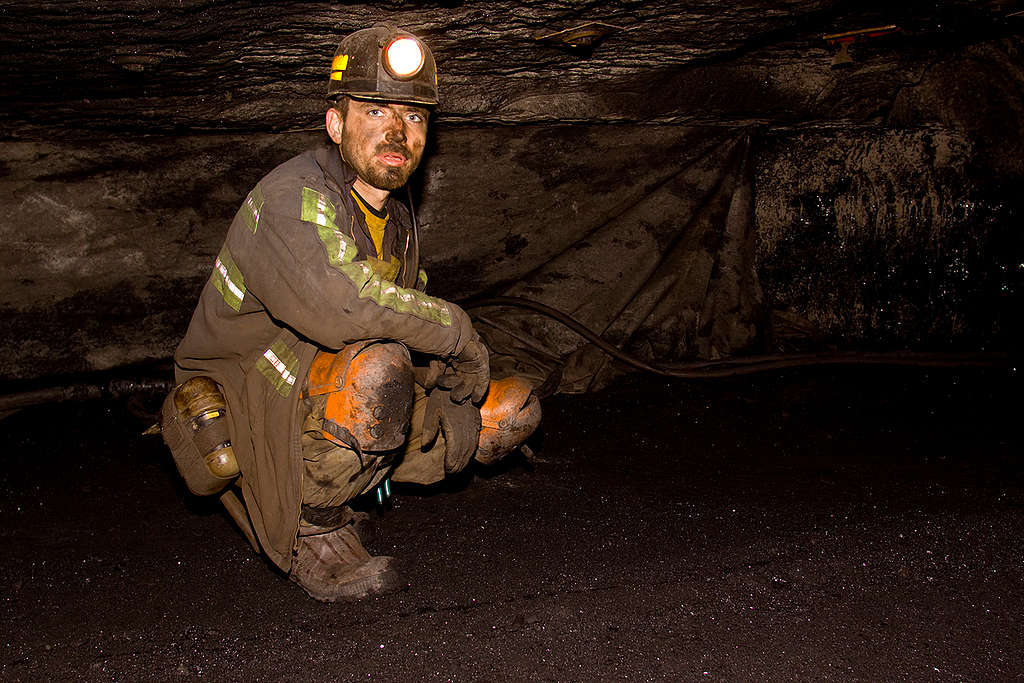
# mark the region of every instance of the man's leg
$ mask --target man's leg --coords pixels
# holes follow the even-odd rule
[[[487,396],[481,408],[481,431],[477,449],[474,458],[485,465],[495,464],[511,452],[521,447],[539,426],[542,414],[539,400],[532,392],[532,385],[522,377],[511,376],[500,380],[491,380]]]
[[[487,396],[480,410],[482,426],[473,458],[485,465],[493,465],[523,444],[539,425],[541,417],[540,403],[532,393],[532,387],[525,379],[513,376],[502,380],[491,380]],[[443,430],[432,443],[424,444],[421,436],[426,411],[427,395],[423,388],[416,384],[410,435],[401,459],[390,475],[394,481],[427,484],[435,483],[454,471],[446,465],[446,442]]]
[[[417,383],[414,387],[414,399],[409,436],[401,458],[390,474],[391,479],[398,482],[425,484],[431,484],[445,478],[445,440],[443,434],[439,434],[435,442],[423,447],[422,435],[427,399],[427,393]]]
[[[302,445],[303,463],[302,506],[299,532],[290,578],[316,599],[329,602],[351,600],[403,588],[393,557],[371,557],[362,545],[355,527],[360,518],[346,503],[372,489],[387,475],[408,428],[413,381],[407,349],[399,344],[378,342],[351,345],[337,354],[320,354],[307,381],[304,403],[308,411],[303,423]]]
[[[354,527],[359,518],[346,504],[354,498],[375,488],[388,473],[396,481],[430,484],[439,481],[454,470],[446,460],[446,440],[442,431],[433,442],[424,445],[422,436],[427,400],[427,393],[413,382],[406,347],[388,342],[350,347],[335,355],[318,357],[307,383],[305,402],[309,410],[303,424],[302,447],[304,461],[302,514],[291,578],[313,597],[323,601],[350,600],[403,588],[392,557],[371,557],[362,546]],[[484,463],[491,464],[521,445],[540,423],[540,406],[525,380],[514,378],[492,382],[481,412],[482,427],[475,455]],[[366,377],[387,390],[376,391],[360,382]],[[399,438],[407,439],[403,449],[379,450],[400,443]],[[399,405],[405,396],[406,411]]]

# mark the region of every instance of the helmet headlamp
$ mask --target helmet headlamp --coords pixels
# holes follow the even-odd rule
[[[417,39],[406,36],[393,38],[384,48],[382,62],[387,72],[393,77],[400,80],[405,80],[415,77],[423,67],[425,59],[423,48]]]
[[[359,30],[342,39],[335,52],[328,81],[326,99],[333,102],[343,95],[366,100],[434,106],[438,104],[436,63],[430,49],[419,37],[390,24],[378,24],[371,28]]]

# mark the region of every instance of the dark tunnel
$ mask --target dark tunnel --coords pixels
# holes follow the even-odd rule
[[[837,0],[751,0],[727,3],[622,0],[344,3],[175,0],[21,3],[0,0],[0,179],[5,361],[0,372],[0,528],[4,611],[0,679],[25,680],[1009,680],[1024,675],[1024,465],[1021,461],[1019,355],[1024,284],[1024,1],[1010,0],[886,3]],[[406,347],[394,445],[332,421],[330,398],[318,398],[313,358],[355,347]],[[173,449],[168,409],[185,378],[214,373],[220,388],[218,447],[233,445],[241,464],[214,489],[199,491]],[[324,599],[295,577],[306,547],[344,527],[373,558],[395,558],[368,596]],[[484,454],[490,402],[448,386],[474,373],[485,379],[516,377],[544,417],[502,457]],[[371,77],[400,89],[385,97],[345,89],[362,63],[339,40],[381,22],[413,32],[433,55],[407,78],[385,61],[389,42],[373,43]],[[402,116],[403,141],[385,162],[412,173],[384,190],[354,153],[359,116]],[[358,464],[341,521],[313,503],[311,433]],[[251,362],[219,359],[192,329],[253,330],[257,318],[274,331]],[[401,449],[437,418],[446,448],[430,477]],[[313,252],[351,302],[304,284]],[[454,463],[456,417],[474,422],[468,462]],[[273,183],[301,165],[302,196],[277,201]],[[347,241],[334,186],[367,228]],[[395,227],[407,237],[402,259],[386,254]],[[423,376],[437,358],[446,363],[439,389]],[[420,82],[438,101],[399,99]],[[340,155],[328,110],[348,129]],[[481,370],[472,341],[478,334],[490,363]],[[441,418],[429,397],[452,394]],[[327,110],[337,87],[348,108]]]

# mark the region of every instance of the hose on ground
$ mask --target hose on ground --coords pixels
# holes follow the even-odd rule
[[[988,352],[948,353],[928,352],[825,352],[761,355],[713,361],[699,361],[669,365],[648,363],[621,350],[569,315],[545,304],[521,297],[497,296],[467,301],[461,305],[468,310],[487,307],[511,307],[525,309],[551,318],[587,340],[611,357],[634,369],[669,377],[691,379],[723,378],[794,367],[818,365],[862,365],[866,364],[947,367],[996,367],[1010,363],[1009,354]],[[167,393],[174,387],[173,380],[148,377],[126,379],[119,377],[108,381],[80,382],[0,395],[0,417],[22,408],[44,404],[104,398],[120,398],[146,393]],[[552,372],[551,379],[557,380],[561,367]]]
[[[168,393],[175,384],[169,379],[165,380],[149,378],[135,379],[118,378],[103,382],[80,382],[0,395],[0,416],[27,407],[44,404],[95,399],[121,398],[144,393]]]
[[[943,367],[994,367],[1009,363],[1009,355],[1004,353],[984,352],[951,353],[931,352],[818,352],[791,354],[774,354],[751,356],[713,361],[699,361],[669,365],[647,363],[617,348],[568,314],[546,305],[526,298],[506,296],[495,296],[466,302],[462,306],[468,310],[487,307],[513,307],[529,310],[555,320],[595,345],[606,354],[635,369],[675,378],[698,379],[730,377],[793,367],[817,365],[897,365]]]

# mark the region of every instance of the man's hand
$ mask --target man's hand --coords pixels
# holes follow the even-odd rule
[[[436,386],[451,390],[451,402],[462,403],[471,398],[473,403],[480,403],[486,394],[489,384],[489,355],[487,349],[478,338],[466,344],[461,353],[451,358],[446,362],[438,360],[432,361],[424,386],[428,390]]]
[[[477,447],[481,425],[480,409],[470,402],[455,402],[451,391],[438,387],[428,394],[421,437],[424,446],[434,441],[439,433],[443,433],[445,440],[445,473],[451,473],[461,471],[473,456]]]

